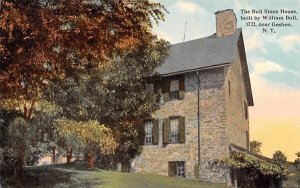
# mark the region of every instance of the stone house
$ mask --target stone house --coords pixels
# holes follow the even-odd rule
[[[159,78],[147,85],[148,88],[161,92],[160,107],[144,125],[145,136],[143,140],[143,149],[141,154],[131,161],[131,171],[136,172],[154,173],[171,176],[179,176],[190,179],[198,179],[216,182],[230,182],[230,173],[228,169],[219,165],[215,161],[220,158],[229,156],[232,144],[249,150],[249,125],[248,106],[254,106],[242,31],[237,25],[235,13],[230,9],[216,12],[216,33],[207,37],[172,45],[169,56],[164,63],[156,70],[159,74]]]

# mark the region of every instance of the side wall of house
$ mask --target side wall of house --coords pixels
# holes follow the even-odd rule
[[[224,109],[225,105],[225,100],[224,95],[225,91],[224,86],[224,66],[223,68],[211,69],[200,73],[201,86],[200,93],[200,152],[201,165],[200,168],[200,178],[201,180],[217,182],[227,182],[229,176],[227,168],[224,168],[217,163],[216,161],[221,158],[229,156],[228,139],[226,133],[225,118],[226,118]]]
[[[246,95],[245,84],[244,85],[242,70],[240,57],[238,51],[236,53],[234,61],[231,66],[225,69],[225,83],[224,81],[225,89],[225,99],[226,121],[226,128],[229,140],[229,142],[237,145],[247,149],[249,146],[249,125],[248,108]]]
[[[200,87],[200,146],[201,166],[198,168],[198,111],[198,80],[196,72],[185,75],[185,99],[169,101],[161,104],[159,109],[153,114],[153,118],[159,119],[159,144],[143,146],[143,150],[140,156],[136,157],[131,164],[133,172],[155,173],[163,175],[168,175],[168,163],[172,161],[185,161],[186,177],[190,179],[198,179],[200,174],[200,179],[214,181],[223,182],[227,181],[228,175],[228,171],[215,165],[214,161],[223,156],[228,156],[228,140],[226,136],[225,116],[224,105],[225,107],[224,90],[224,68],[217,68],[199,72],[201,82]],[[185,143],[171,144],[164,145],[162,142],[163,119],[171,116],[185,116]]]

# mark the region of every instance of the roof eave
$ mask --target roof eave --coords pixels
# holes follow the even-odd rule
[[[242,69],[243,69],[244,79],[246,89],[246,93],[247,101],[248,106],[254,106],[254,104],[252,92],[251,83],[250,79],[249,72],[247,64],[246,52],[245,51],[244,43],[242,31],[241,30],[239,41],[238,39],[238,44],[237,44],[239,49],[241,49],[240,54],[241,52]],[[242,46],[239,46],[240,45]]]
[[[157,73],[159,74],[155,74],[152,76],[159,76],[163,77],[176,75],[189,73],[193,72],[206,70],[211,69],[223,67],[228,66],[232,63],[228,62],[226,63],[215,65],[204,67],[202,67],[191,69],[180,71],[167,73],[161,74]]]

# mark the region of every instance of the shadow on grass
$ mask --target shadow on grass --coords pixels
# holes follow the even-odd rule
[[[90,171],[94,170],[84,168],[84,164],[77,164],[50,165],[41,166],[37,167],[25,167],[23,171],[22,181],[21,181],[24,188],[30,187],[35,188],[62,188],[66,187],[79,188],[83,187],[87,188],[92,187],[96,185],[100,185],[102,183],[97,179],[91,181],[91,179],[87,180],[80,178],[79,174],[86,173],[83,171]],[[14,183],[15,183],[13,175],[13,170],[7,170],[1,171],[2,187],[14,187]]]

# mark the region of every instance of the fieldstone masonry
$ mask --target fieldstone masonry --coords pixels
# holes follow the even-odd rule
[[[159,120],[159,141],[158,145],[145,145],[141,154],[131,161],[132,172],[153,173],[164,175],[168,175],[168,163],[174,161],[185,161],[186,178],[191,179],[197,179],[216,182],[230,182],[229,169],[216,163],[218,159],[229,156],[229,147],[231,143],[246,149],[249,144],[249,131],[248,108],[246,93],[246,88],[243,76],[242,63],[238,46],[236,52],[233,62],[226,62],[227,64],[222,65],[212,68],[199,70],[183,74],[184,76],[185,93],[183,99],[173,100],[165,102],[161,101],[159,109],[154,113],[152,117]],[[163,144],[163,119],[171,116],[185,116],[185,143],[177,143]],[[233,34],[236,28],[236,20],[234,12],[230,10],[216,12],[217,26],[217,37]],[[198,109],[200,112],[200,122],[198,126]],[[199,99],[198,101],[198,90],[200,90]],[[197,72],[199,76],[200,84],[198,81]],[[200,126],[199,132],[197,127]]]
[[[236,30],[237,29],[236,18],[234,11],[230,9],[226,9],[228,10],[218,11],[215,13],[216,17],[216,31],[217,37],[221,37],[226,36],[233,34]]]

